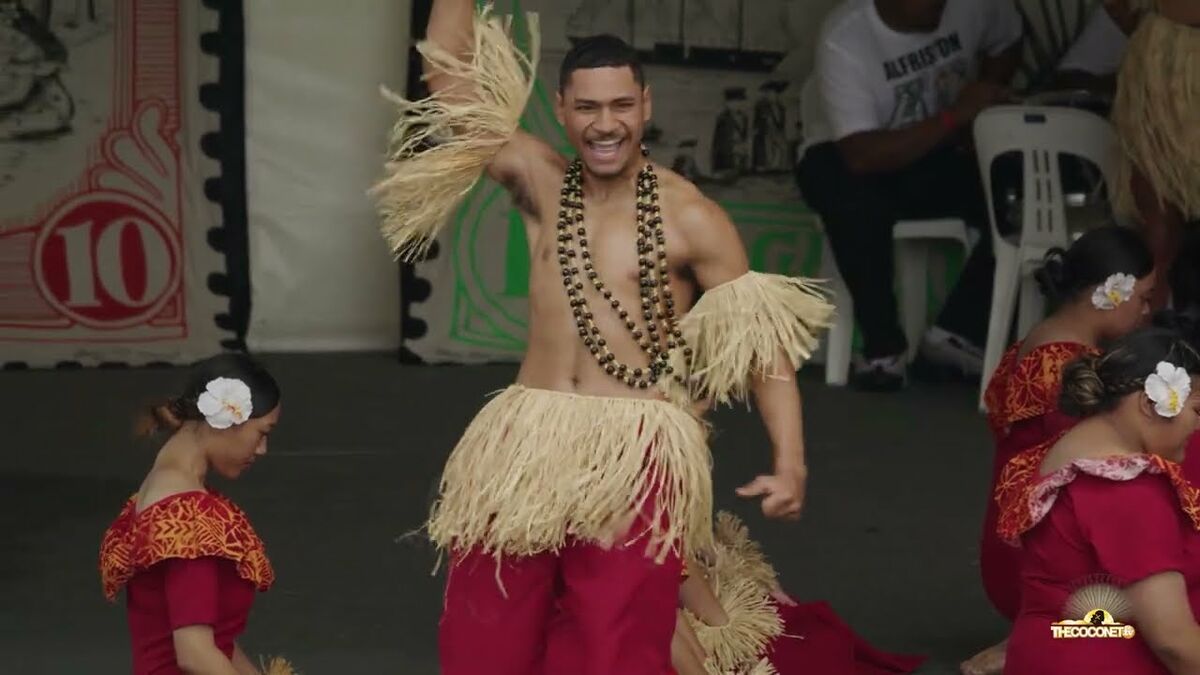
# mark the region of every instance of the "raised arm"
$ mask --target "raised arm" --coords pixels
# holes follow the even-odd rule
[[[537,76],[538,36],[536,18],[529,14],[529,54],[518,48],[513,32],[520,22],[507,22],[485,9],[477,13],[472,0],[434,0],[425,40],[418,44],[430,96],[415,102],[391,93],[387,95],[399,107],[399,118],[392,132],[384,179],[373,188],[383,220],[380,227],[394,252],[408,261],[422,256],[460,203],[485,173],[507,187],[523,211],[537,216],[535,187],[541,183],[539,171],[549,174],[563,161],[550,147],[519,129],[520,120]]]
[[[486,166],[487,175],[506,187],[520,210],[527,214],[538,217],[534,188],[547,171],[560,170],[561,156],[542,140],[517,128],[507,137]],[[469,62],[473,57],[474,41],[475,0],[435,0],[429,19],[426,39],[462,61]],[[430,91],[465,104],[477,103],[478,93],[477,83],[447,72],[423,57],[425,80]]]
[[[451,55],[463,61],[469,61],[472,56],[474,42],[473,35],[473,25],[475,14],[475,0],[435,0],[432,7],[426,32],[426,40],[437,45]],[[471,85],[437,67],[428,58],[422,57],[422,65],[425,82],[431,93],[453,91],[457,84],[459,95],[470,96]]]

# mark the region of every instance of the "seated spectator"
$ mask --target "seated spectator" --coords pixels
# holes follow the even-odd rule
[[[820,104],[805,106],[817,111],[816,118],[803,120],[808,141],[797,168],[799,187],[807,203],[820,215],[840,271],[854,301],[854,317],[864,340],[862,359],[853,378],[859,388],[878,391],[902,389],[906,381],[908,343],[900,324],[894,292],[893,228],[897,221],[913,218],[958,217],[987,232],[986,208],[975,157],[963,147],[969,139],[970,125],[980,110],[1009,99],[1007,87],[1018,65],[1022,23],[1012,0],[844,0],[827,18],[816,47],[815,88]],[[970,377],[981,374],[994,266],[990,237],[982,236],[938,319],[924,338],[920,353],[930,362],[955,368]]]

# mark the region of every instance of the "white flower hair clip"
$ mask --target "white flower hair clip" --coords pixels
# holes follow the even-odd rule
[[[1191,392],[1191,378],[1185,369],[1167,362],[1161,362],[1157,365],[1156,372],[1147,377],[1144,387],[1145,393],[1155,405],[1155,410],[1161,417],[1174,418],[1183,411],[1185,403]]]
[[[210,381],[206,386],[206,390],[199,396],[196,404],[210,426],[217,429],[224,429],[247,422],[252,412],[252,396],[250,388],[242,381],[238,379],[219,377]]]
[[[1095,288],[1091,300],[1094,307],[1101,310],[1112,310],[1132,298],[1136,282],[1136,278],[1129,274],[1123,273],[1117,273],[1109,276],[1101,286]]]

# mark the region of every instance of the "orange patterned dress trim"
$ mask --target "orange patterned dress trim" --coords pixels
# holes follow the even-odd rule
[[[1004,438],[1012,424],[1057,410],[1063,368],[1070,362],[1081,355],[1094,352],[1093,348],[1075,342],[1053,342],[1037,346],[1023,356],[1019,356],[1022,345],[1019,341],[1004,354],[987,388],[984,399],[988,414],[989,425],[997,438]]]
[[[212,491],[192,491],[170,496],[149,506],[140,513],[136,511],[136,498],[131,498],[105,533],[101,543],[99,565],[103,591],[107,600],[114,601],[121,589],[134,575],[164,560],[175,558],[194,559],[205,557],[220,557],[234,562],[239,576],[252,583],[262,592],[274,583],[274,573],[262,543],[243,511],[228,499]]]
[[[1164,475],[1174,488],[1182,511],[1188,518],[1195,529],[1200,530],[1200,490],[1187,480],[1179,464],[1151,454],[1124,455],[1095,459],[1079,459],[1047,476],[1039,476],[1040,465],[1048,452],[1062,435],[1021,453],[1005,466],[995,492],[1000,511],[997,532],[1001,539],[1013,546],[1019,546],[1020,538],[1045,518],[1055,502],[1059,491],[1081,474],[1094,476],[1116,481],[1130,480],[1143,473]]]

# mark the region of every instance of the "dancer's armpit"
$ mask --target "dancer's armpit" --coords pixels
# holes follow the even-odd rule
[[[562,180],[562,174],[566,166],[566,160],[544,140],[518,129],[491,160],[486,169],[488,176],[505,187],[517,207],[522,213],[540,219],[542,215],[540,206],[547,198],[554,202]]]

